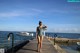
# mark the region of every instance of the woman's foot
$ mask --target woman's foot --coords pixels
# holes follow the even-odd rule
[[[37,49],[37,52],[39,52],[39,49]]]
[[[41,49],[37,48],[37,52],[40,52],[40,50]]]
[[[41,48],[39,52],[42,52],[42,50]]]

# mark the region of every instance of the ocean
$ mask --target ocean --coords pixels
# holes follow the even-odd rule
[[[11,32],[14,34],[14,44],[15,46],[27,40],[31,40],[31,39],[36,37],[36,33],[34,32],[30,32],[28,33],[33,33],[34,36],[33,37],[31,36],[21,36],[17,35],[18,32],[22,32],[21,31],[0,31],[0,48],[3,48],[7,49],[11,48],[11,46],[12,40],[8,41],[8,39],[7,35]],[[66,38],[76,39],[80,39],[80,34],[78,33],[57,33],[46,32],[46,36],[53,37],[55,37],[54,35],[56,34],[57,36],[56,37]]]
[[[75,39],[79,39],[80,37],[80,33],[50,33],[47,32],[46,35],[50,37],[55,37],[55,35],[56,34],[57,36],[56,37],[63,38],[68,38]]]
[[[10,36],[11,37],[9,42],[8,40],[8,34],[12,32],[14,35],[14,46],[15,46],[25,41],[30,40],[35,37],[33,36],[34,37],[30,36],[23,36],[16,34],[20,32],[18,31],[0,31],[0,48],[5,48],[6,50],[11,48],[12,46],[12,37]],[[31,33],[31,32],[30,31],[30,33]]]

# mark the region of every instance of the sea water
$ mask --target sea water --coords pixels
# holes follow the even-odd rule
[[[46,35],[51,37],[55,37],[55,34],[56,34],[56,37],[63,38],[68,38],[75,39],[79,39],[80,37],[80,33],[50,33],[47,32]]]
[[[9,42],[8,40],[8,37],[7,37],[10,32],[12,32],[14,35],[14,46],[15,46],[25,41],[30,40],[34,37],[30,36],[21,36],[16,34],[20,32],[18,31],[0,31],[0,48],[9,49],[12,47],[12,37],[10,36],[11,37]]]
[[[11,48],[11,44],[12,42],[11,41],[13,40],[8,41],[7,35],[11,32],[14,33],[14,44],[15,46],[27,40],[33,39],[31,38],[33,37],[29,36],[24,37],[26,36],[20,36],[15,33],[21,32],[19,31],[0,31],[0,48],[4,48],[8,49]],[[66,38],[77,39],[79,39],[80,38],[80,34],[78,33],[55,33],[46,32],[45,36],[46,35],[47,36],[54,37],[56,36],[53,36],[56,34],[57,36],[56,37]],[[65,49],[67,51],[78,51],[75,49],[77,46],[77,45],[63,46],[64,45],[60,46]],[[32,33],[34,34],[34,37],[36,37],[36,32],[29,32]],[[74,46],[74,47],[73,48],[73,46]]]

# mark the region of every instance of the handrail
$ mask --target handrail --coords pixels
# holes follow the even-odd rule
[[[57,34],[54,34],[54,46],[55,44],[55,39],[57,36]]]
[[[14,34],[13,33],[9,33],[7,37],[9,38],[11,34],[12,36],[12,53],[14,53]]]

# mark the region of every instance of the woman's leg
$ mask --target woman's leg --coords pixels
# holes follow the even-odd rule
[[[40,50],[42,47],[43,36],[40,36]]]
[[[40,46],[40,36],[38,36],[37,39],[38,40],[37,49],[39,52]]]

